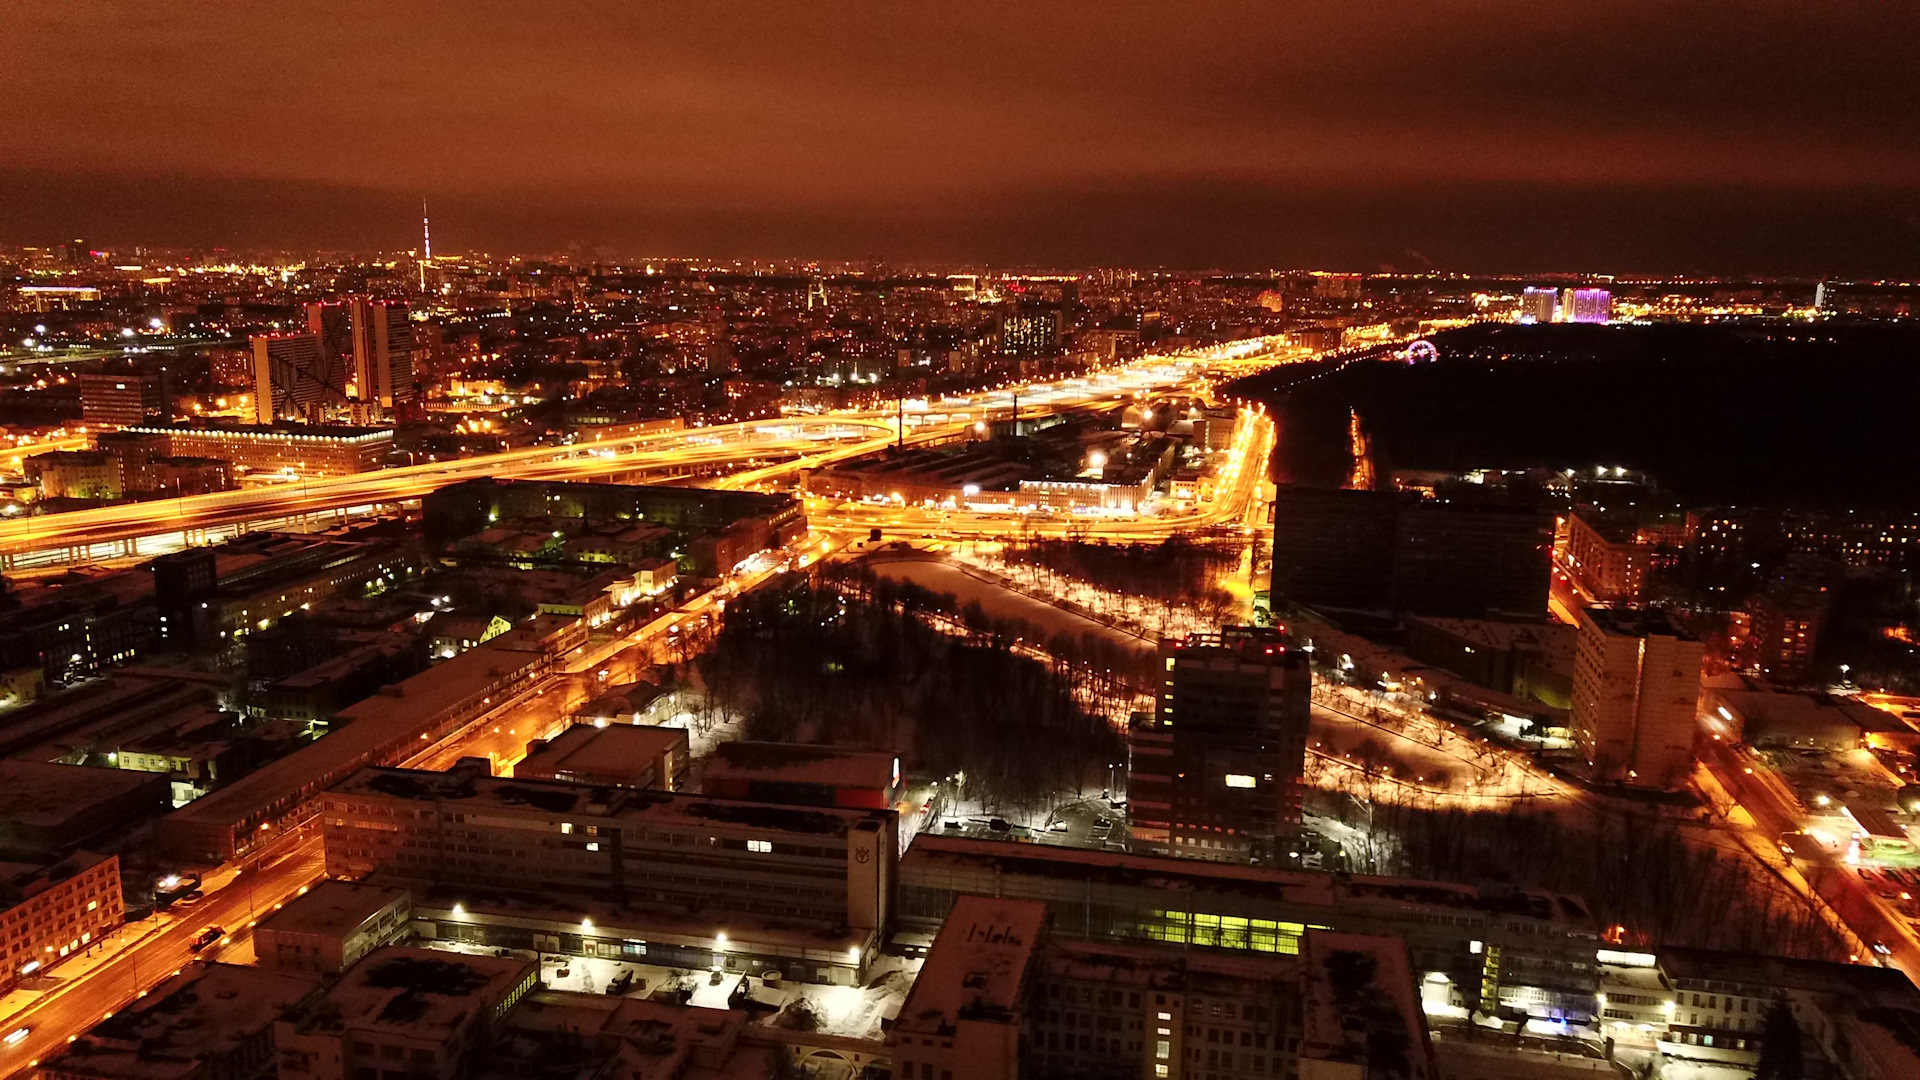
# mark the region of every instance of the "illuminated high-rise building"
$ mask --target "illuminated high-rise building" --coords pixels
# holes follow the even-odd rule
[[[1611,295],[1608,290],[1597,288],[1582,288],[1570,291],[1570,310],[1564,313],[1565,321],[1576,323],[1602,324],[1611,320]]]
[[[1132,834],[1137,849],[1239,863],[1285,861],[1284,849],[1299,827],[1311,676],[1307,654],[1287,649],[1278,631],[1252,627],[1227,627],[1216,633],[1162,641],[1159,652],[1162,685],[1153,717],[1138,716],[1129,730],[1128,803]]]
[[[170,406],[161,376],[153,374],[83,374],[78,376],[83,418],[88,426],[109,427],[126,427],[170,418]]]
[[[270,424],[283,419],[314,421],[321,419],[329,408],[338,406],[346,401],[346,375],[333,350],[315,333],[278,333],[254,336],[251,340],[253,351],[252,389],[255,418],[259,424]]]
[[[1690,770],[1705,646],[1656,610],[1593,608],[1580,611],[1571,714],[1573,738],[1596,781],[1670,790],[1685,782]]]
[[[1542,324],[1554,322],[1558,304],[1558,294],[1552,287],[1526,287],[1523,292],[1520,305],[1520,321],[1524,324]]]
[[[1061,351],[1062,317],[1058,310],[1027,309],[1016,309],[1003,312],[998,318],[1002,352],[1010,356],[1029,357],[1051,355]]]
[[[412,326],[406,304],[355,299],[340,303],[307,305],[308,330],[317,337],[346,377],[343,394],[355,404],[362,420],[389,417],[412,401],[415,397]]]

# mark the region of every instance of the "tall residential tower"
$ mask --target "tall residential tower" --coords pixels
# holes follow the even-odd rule
[[[1268,863],[1280,861],[1300,822],[1302,773],[1309,722],[1310,669],[1307,654],[1288,649],[1277,630],[1229,626],[1218,632],[1162,641],[1159,652],[1162,686],[1154,716],[1137,716],[1129,731],[1129,809],[1132,834],[1140,849],[1222,861]]]
[[[1572,724],[1574,740],[1595,780],[1659,789],[1671,789],[1684,782],[1690,770],[1705,646],[1655,610],[1588,608],[1581,611],[1573,681]]]

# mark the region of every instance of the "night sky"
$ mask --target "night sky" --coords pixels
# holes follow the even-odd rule
[[[1294,266],[1920,276],[1920,5],[1903,2],[1421,0],[1312,2],[724,3],[120,3],[0,1],[0,241],[400,249],[415,244],[420,196],[433,200],[437,247],[632,256],[669,254],[1243,268]]]

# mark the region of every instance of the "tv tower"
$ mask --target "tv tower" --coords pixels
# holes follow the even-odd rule
[[[420,289],[424,296],[427,291],[427,267],[432,258],[430,228],[430,219],[428,215],[427,200],[423,197],[422,203],[423,225],[423,254],[419,263]]]

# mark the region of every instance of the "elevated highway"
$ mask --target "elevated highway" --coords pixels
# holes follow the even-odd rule
[[[541,446],[360,474],[0,521],[0,569],[10,570],[146,556],[217,541],[250,530],[304,526],[317,519],[354,517],[406,505],[439,488],[481,477],[544,480],[665,479],[729,472],[716,486],[743,488],[787,482],[795,472],[871,453],[897,441],[918,445],[960,437],[989,419],[1006,417],[1017,407],[1022,416],[1127,400],[1138,394],[1171,390],[1204,392],[1208,373],[1218,368],[1262,366],[1297,356],[1267,339],[1250,339],[1191,356],[1147,358],[1117,371],[914,403],[900,409],[854,410],[619,437],[566,446]],[[1203,523],[1177,517],[1110,527],[1116,536],[1131,530],[1154,536]],[[968,527],[985,534],[1007,531],[1007,523],[981,522]]]

